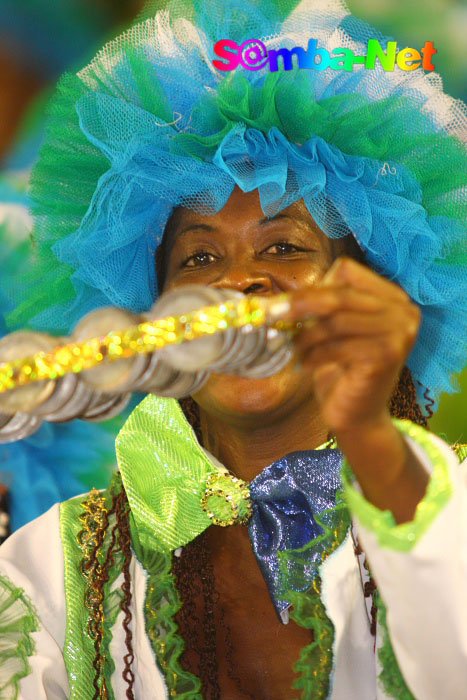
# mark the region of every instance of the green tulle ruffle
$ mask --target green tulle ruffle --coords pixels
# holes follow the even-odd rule
[[[15,586],[11,580],[4,575],[0,575],[0,697],[4,700],[14,700],[18,698],[20,680],[31,673],[31,668],[27,659],[35,653],[35,644],[31,634],[40,630],[40,625],[38,615],[31,602],[22,589]]]

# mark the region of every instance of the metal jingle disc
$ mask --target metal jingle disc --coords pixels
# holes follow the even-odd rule
[[[180,372],[167,364],[158,357],[155,357],[159,354],[154,352],[152,372],[148,376],[144,383],[138,381],[135,387],[135,391],[151,393],[157,394],[161,391],[165,390],[171,386],[180,376]]]
[[[129,393],[115,395],[111,398],[101,404],[97,405],[91,410],[79,417],[88,422],[102,422],[110,419],[120,414],[126,407],[131,399],[132,393],[128,392]]]
[[[95,393],[90,403],[86,408],[83,413],[78,416],[80,419],[89,420],[100,415],[105,413],[109,409],[113,407],[121,398],[123,394],[118,393],[114,394],[100,393]]]
[[[235,335],[234,329],[226,329],[228,330],[174,346],[168,346],[157,351],[162,359],[168,364],[176,369],[189,372],[210,368],[212,364],[220,360],[229,349],[234,341]],[[211,287],[205,287],[198,285],[188,285],[182,288],[175,289],[163,295],[152,308],[148,316],[152,319],[178,315],[183,315],[204,306],[220,304],[224,299],[219,289]]]
[[[90,404],[94,396],[94,392],[82,382],[78,381],[74,392],[68,402],[58,410],[42,416],[44,420],[51,422],[65,422],[74,419],[82,414]]]
[[[223,371],[227,373],[234,371],[240,370],[244,367],[256,362],[257,358],[263,354],[267,345],[266,327],[259,327],[252,329],[239,329],[239,336],[241,344],[237,354],[229,364]]]
[[[17,331],[4,336],[0,341],[0,363],[15,360],[33,355],[38,352],[51,352],[57,345],[58,339],[43,333],[28,331]],[[20,412],[26,413],[45,402],[50,397],[54,390],[56,382],[52,380],[45,380],[34,382],[29,385],[16,388],[0,394],[0,411],[9,414]]]
[[[196,372],[192,373],[186,372],[180,372],[178,377],[172,382],[170,386],[165,389],[150,392],[160,396],[166,396],[174,398],[182,398],[198,391],[206,382],[210,376],[210,372]]]
[[[0,429],[0,444],[10,443],[22,440],[35,433],[41,426],[43,421],[39,418],[35,416],[31,416],[27,414],[17,413],[5,426]]]
[[[164,363],[159,356],[159,352],[154,352],[147,355],[148,363],[145,369],[135,382],[133,386],[133,391],[140,391],[144,392],[147,385],[158,382],[164,387],[171,379],[174,375],[175,370]]]
[[[201,371],[196,373],[198,376],[198,378],[194,385],[192,386],[188,395],[194,395],[206,384],[209,379],[211,375],[211,371]],[[181,395],[177,398],[183,398]]]
[[[131,389],[134,382],[145,369],[147,362],[147,357],[142,354],[131,358],[127,358],[116,361],[105,361],[100,365],[92,369],[86,370],[81,373],[82,379],[90,388],[100,393],[118,393]],[[73,332],[71,337],[74,342],[83,342],[90,339],[103,336],[112,331],[122,331],[131,326],[138,324],[141,320],[141,316],[136,316],[124,310],[113,307],[104,307],[91,312],[78,323]]]
[[[75,392],[79,380],[77,374],[68,374],[56,381],[56,386],[54,391],[48,400],[30,411],[31,414],[41,417],[58,411],[68,403]]]
[[[11,414],[0,414],[0,431],[13,417],[13,415]]]
[[[255,378],[257,379],[269,377],[281,371],[290,361],[292,359],[293,353],[292,349],[288,346],[284,346],[271,356],[269,360],[265,361],[260,364],[255,364],[238,372],[242,376],[249,378]]]
[[[217,362],[212,363],[209,368],[212,371],[221,373],[227,367],[236,366],[241,363],[238,358],[244,342],[244,338],[242,336],[241,329],[232,329],[234,333],[233,337],[233,341],[230,347]]]
[[[249,364],[255,360],[264,350],[266,346],[266,335],[268,331],[265,325],[256,327],[250,326],[245,326],[236,330],[236,335],[234,352],[229,353],[229,360],[221,366],[228,372],[235,369]],[[245,297],[243,293],[235,290],[227,289],[220,289],[219,291],[226,301],[234,299],[241,299]],[[221,365],[216,365],[215,369],[220,368]]]

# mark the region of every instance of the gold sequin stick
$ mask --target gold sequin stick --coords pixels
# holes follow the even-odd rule
[[[90,339],[84,342],[71,342],[56,348],[50,352],[40,352],[30,356],[0,364],[0,393],[40,381],[57,379],[68,373],[77,373],[96,367],[105,361],[113,361],[126,358],[130,358],[143,353],[151,353],[166,346],[196,339],[232,328],[257,327],[267,324],[284,330],[287,326],[279,320],[280,314],[288,308],[287,295],[280,295],[276,297],[248,297],[230,300],[217,305],[208,306],[186,314],[141,323],[120,332],[111,332],[104,336]]]

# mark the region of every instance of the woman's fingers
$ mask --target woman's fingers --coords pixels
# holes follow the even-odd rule
[[[342,310],[374,313],[383,309],[385,305],[385,300],[352,288],[336,285],[324,287],[319,285],[291,292],[290,298],[290,308],[284,319],[288,321],[297,321],[316,316],[325,317]]]
[[[389,333],[400,333],[406,340],[407,347],[411,347],[415,341],[418,333],[420,320],[418,311],[409,307],[401,309],[390,306],[377,313],[373,313],[357,311],[340,311],[322,318],[318,317],[312,322],[306,325],[302,331],[295,337],[295,345],[300,352],[311,346],[328,341],[361,336],[377,336]]]
[[[335,363],[345,370],[355,366],[368,375],[376,376],[382,373],[392,372],[394,367],[404,361],[406,350],[404,338],[391,333],[340,339],[320,343],[312,347],[308,347],[302,355],[302,365],[313,369],[325,364]]]
[[[410,298],[404,290],[396,284],[379,275],[369,268],[356,261],[351,258],[343,257],[339,257],[332,265],[321,281],[321,285],[342,285],[352,287],[376,296],[401,302],[410,301]]]

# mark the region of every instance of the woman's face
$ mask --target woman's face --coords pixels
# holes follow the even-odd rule
[[[251,294],[271,295],[298,289],[316,283],[328,270],[336,256],[336,250],[341,244],[331,240],[319,229],[302,201],[295,203],[271,219],[266,218],[260,205],[258,192],[244,193],[236,187],[225,207],[216,214],[208,216],[183,208],[178,211],[168,241],[168,266],[163,291],[190,284],[196,284],[231,289]],[[208,382],[193,398],[207,413],[240,423],[260,415],[268,415],[274,420],[297,405],[312,399],[313,389],[310,373],[303,371],[297,361],[293,361],[273,377],[257,380],[228,375],[213,374]]]

